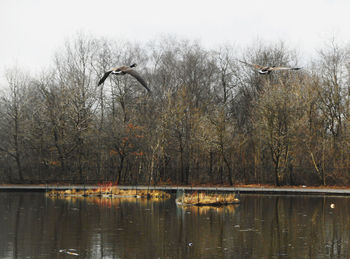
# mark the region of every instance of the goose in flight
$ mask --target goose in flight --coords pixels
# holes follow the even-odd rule
[[[129,66],[125,66],[117,67],[113,68],[108,71],[104,73],[103,77],[99,80],[98,85],[98,86],[102,84],[110,74],[121,75],[129,74],[139,81],[142,85],[142,86],[146,88],[149,93],[150,91],[150,90],[147,85],[147,84],[143,78],[142,78],[138,72],[133,69],[136,65],[135,63]]]
[[[239,60],[240,62],[249,66],[251,66],[259,70],[257,71],[261,74],[268,74],[273,71],[280,70],[298,70],[302,68],[298,67],[286,67],[268,66],[261,66],[256,64],[252,64]]]

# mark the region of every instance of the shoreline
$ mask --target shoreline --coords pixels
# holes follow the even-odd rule
[[[161,190],[171,192],[176,192],[177,190],[192,191],[234,192],[240,193],[263,194],[296,194],[305,195],[309,194],[318,195],[350,195],[350,187],[318,187],[296,186],[286,186],[282,187],[266,186],[256,186],[242,185],[229,187],[225,186],[154,186],[144,186],[146,185],[134,186],[121,185],[117,187],[123,190],[131,189],[142,190]],[[59,185],[49,184],[45,185],[41,184],[2,184],[0,187],[0,191],[39,191],[62,190],[82,190],[103,188],[102,186],[96,185],[83,185],[79,184],[75,185],[64,185],[66,184]]]

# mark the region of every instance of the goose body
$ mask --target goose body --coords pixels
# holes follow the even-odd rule
[[[144,88],[146,88],[147,91],[150,92],[150,90],[147,85],[146,81],[141,77],[139,73],[135,70],[132,68],[136,67],[136,64],[133,64],[129,66],[125,66],[117,67],[113,68],[105,72],[102,78],[99,80],[98,85],[100,85],[104,83],[104,82],[110,74],[121,75],[129,74],[139,81]]]
[[[286,67],[268,66],[263,66],[255,64],[251,64],[243,61],[238,60],[242,63],[252,67],[258,70],[259,74],[268,74],[272,72],[272,71],[283,70],[298,70],[302,68],[298,67]]]

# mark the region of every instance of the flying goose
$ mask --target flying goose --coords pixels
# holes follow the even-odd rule
[[[258,69],[258,72],[261,74],[268,74],[273,71],[280,70],[298,70],[302,68],[298,67],[285,67],[267,66],[261,66],[256,64],[252,64],[239,60],[240,62],[253,67],[256,69]]]
[[[121,75],[129,74],[135,78],[146,88],[149,93],[150,91],[150,90],[147,85],[147,84],[143,78],[142,78],[138,72],[133,69],[136,65],[135,63],[129,66],[125,66],[117,67],[113,68],[108,71],[104,73],[103,77],[99,80],[98,85],[101,85],[106,79],[110,74]]]

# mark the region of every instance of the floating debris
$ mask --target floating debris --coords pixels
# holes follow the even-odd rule
[[[240,229],[239,232],[256,232],[259,230],[251,228],[246,228],[248,229]]]
[[[334,209],[335,208],[335,204],[333,203],[331,203],[330,206],[330,208]]]
[[[59,252],[62,253],[69,255],[78,256],[80,255],[78,254],[76,249],[60,249]]]

